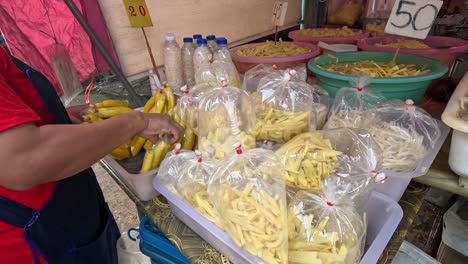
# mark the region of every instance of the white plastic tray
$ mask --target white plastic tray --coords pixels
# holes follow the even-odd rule
[[[376,191],[386,194],[390,197],[395,201],[399,201],[410,182],[412,178],[413,178],[425,175],[432,164],[435,158],[439,152],[450,131],[450,128],[440,121],[436,120],[439,126],[441,132],[441,136],[434,146],[434,147],[424,158],[419,164],[415,170],[411,172],[396,172],[389,170],[383,170],[388,177],[387,181],[383,184],[379,184],[376,188]]]
[[[153,181],[154,188],[160,193],[167,198],[174,215],[188,226],[203,239],[209,243],[233,263],[238,264],[257,264],[264,263],[259,258],[255,257],[241,249],[231,240],[228,234],[209,221],[200,214],[186,202],[178,197],[160,184],[156,177]],[[376,264],[380,256],[397,227],[403,216],[403,212],[401,208],[397,203],[387,196],[377,192],[373,192],[367,206],[368,225],[367,229],[366,250],[360,264]]]
[[[152,186],[152,182],[158,171],[158,169],[155,169],[143,174],[138,173],[141,167],[144,155],[144,150],[140,154],[135,157],[121,161],[117,161],[108,155],[103,158],[103,160],[111,169],[115,171],[117,175],[121,175],[123,178],[135,192],[140,200],[145,201],[151,200],[159,194],[156,191]]]

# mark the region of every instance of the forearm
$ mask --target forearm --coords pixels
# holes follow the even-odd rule
[[[14,176],[9,179],[12,186],[16,189],[27,189],[41,183],[64,179],[73,175],[92,165],[123,142],[142,131],[146,125],[144,119],[137,113],[132,113],[121,115],[99,122],[93,124],[71,125],[47,125],[34,128],[38,131],[30,132],[24,132],[28,135],[15,135],[23,140],[15,146],[11,153],[16,153],[14,158],[10,158],[8,162],[5,164],[7,172]]]

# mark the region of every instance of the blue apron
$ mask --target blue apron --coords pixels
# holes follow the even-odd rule
[[[4,197],[0,196],[0,220],[23,229],[23,237],[29,244],[35,262],[39,263],[39,254],[50,264],[60,263],[73,264],[114,264],[118,262],[117,256],[116,243],[120,235],[117,225],[105,201],[95,175],[91,167],[73,176],[58,182],[51,198],[41,209],[35,210]],[[50,82],[41,74],[23,63],[14,59],[15,63],[30,79],[54,119],[54,124],[71,124],[70,118]]]

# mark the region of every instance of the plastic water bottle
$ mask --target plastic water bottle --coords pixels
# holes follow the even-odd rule
[[[172,33],[168,33],[165,35],[164,54],[164,60],[166,79],[169,86],[176,91],[183,85],[183,77],[182,60],[181,51],[180,47],[176,41],[175,35]]]
[[[192,88],[195,84],[194,72],[193,57],[195,49],[192,38],[188,37],[183,38],[184,43],[182,47],[182,55],[183,69],[185,84],[190,88]]]
[[[201,34],[195,34],[193,35],[194,45],[195,49],[198,45],[197,43],[198,39],[202,39],[203,38]]]
[[[217,47],[216,40],[216,36],[214,35],[209,35],[206,37],[207,41],[207,45],[211,52],[214,53],[214,51],[215,51]]]
[[[225,38],[217,38],[216,41],[217,45],[217,49],[215,51],[213,55],[214,60],[217,61],[224,61],[229,63],[233,63],[232,60],[230,52],[227,46],[227,39]]]
[[[154,95],[159,92],[160,86],[161,88],[161,84],[158,78],[153,69],[152,69],[148,71],[148,75],[150,83],[151,93],[153,95]]]
[[[213,58],[212,54],[209,48],[208,48],[206,39],[198,39],[197,42],[198,46],[195,50],[194,52],[193,61],[195,72],[202,66],[205,65],[209,64],[212,62]]]

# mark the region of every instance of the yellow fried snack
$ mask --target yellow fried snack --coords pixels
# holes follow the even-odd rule
[[[256,144],[254,136],[242,131],[241,130],[239,134],[235,135],[232,134],[232,130],[228,128],[219,127],[213,131],[210,131],[206,137],[199,137],[200,150],[205,153],[207,157],[215,159],[221,159],[230,154],[234,152],[233,146],[236,142],[240,142],[243,148],[248,149],[255,148]]]
[[[405,77],[417,76],[427,74],[431,72],[431,70],[424,67],[419,69],[415,64],[393,64],[389,62],[360,61],[359,61],[357,62],[340,62],[332,64],[322,65],[317,66],[328,71],[337,73],[341,74],[352,75],[366,75],[374,78]]]
[[[369,31],[370,36],[375,37],[384,36],[387,34],[384,32],[386,25],[386,23],[379,23],[374,22],[366,24],[365,29],[368,33]]]
[[[267,264],[287,263],[287,253],[283,249],[287,242],[287,228],[282,222],[286,213],[285,204],[277,197],[272,197],[264,191],[257,192],[253,190],[253,185],[250,183],[245,186],[242,192],[226,184],[222,184],[222,195],[219,208],[220,212],[223,216],[223,222],[226,230],[235,243],[246,250],[253,255],[262,258]]]
[[[185,189],[181,192],[183,197],[201,214],[210,221],[215,224],[219,227],[222,227],[217,211],[215,209],[213,204],[209,198],[207,190],[207,186],[202,184],[194,184],[189,186],[191,187]]]
[[[342,4],[328,17],[328,21],[327,22],[331,24],[353,26],[359,19],[364,10],[364,8],[362,4],[352,1],[347,1],[346,3]]]
[[[378,43],[374,45],[378,47],[396,48],[415,49],[426,49],[431,47],[422,42],[417,40],[405,39],[397,39],[396,42],[386,44]]]
[[[277,150],[275,153],[278,156],[285,167],[285,178],[287,187],[313,191],[317,191],[321,189],[323,179],[334,171],[335,165],[337,161],[337,156],[342,153],[333,149],[331,143],[328,139],[324,139],[320,133],[307,132],[297,136]]]
[[[302,35],[306,36],[317,37],[335,37],[352,36],[360,34],[362,34],[362,31],[354,31],[346,26],[345,26],[341,28],[325,28],[305,29],[300,31]]]
[[[264,43],[251,47],[240,48],[240,49],[236,51],[236,54],[240,56],[255,57],[284,57],[298,55],[310,52],[312,50],[307,47],[303,47],[293,43],[289,42],[284,42],[280,39],[278,42],[268,41]]]
[[[255,129],[256,133],[256,140],[270,140],[279,143],[287,142],[295,136],[309,130],[309,126],[310,112],[289,112],[275,109],[271,106],[257,114],[257,120]]]

